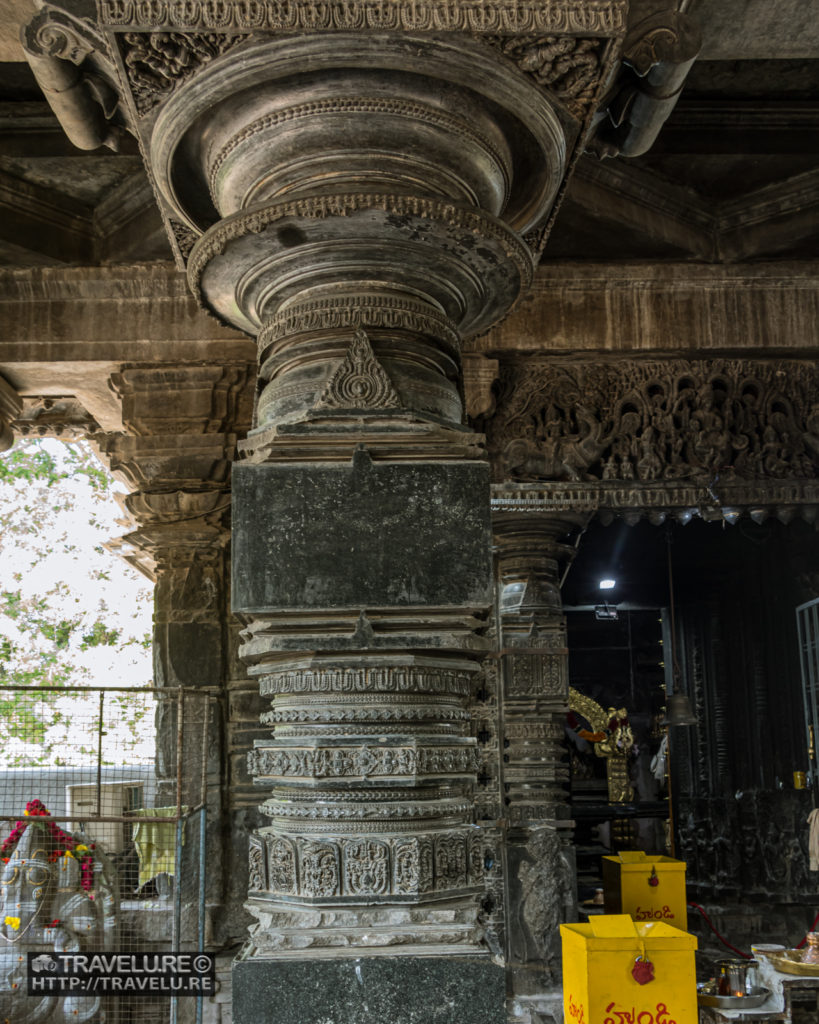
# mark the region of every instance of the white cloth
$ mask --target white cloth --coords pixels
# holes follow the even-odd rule
[[[811,871],[819,871],[819,809],[814,809],[809,815],[807,820],[809,824],[809,867]]]
[[[668,739],[667,735],[664,735],[659,748],[657,752],[651,760],[650,770],[655,779],[662,784],[665,781]]]

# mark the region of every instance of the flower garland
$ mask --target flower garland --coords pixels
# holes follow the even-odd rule
[[[54,863],[61,857],[78,859],[80,868],[80,883],[82,888],[91,899],[95,898],[91,892],[93,885],[93,865],[95,844],[87,845],[79,842],[72,836],[60,828],[53,821],[48,821],[43,824],[57,845],[48,858],[50,863]],[[31,821],[19,820],[10,834],[0,846],[0,857],[4,863],[8,863],[10,850],[17,844]],[[24,812],[25,818],[47,817],[50,813],[41,800],[35,799],[27,803]]]

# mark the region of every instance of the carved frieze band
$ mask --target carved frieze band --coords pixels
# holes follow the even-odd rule
[[[263,714],[260,718],[262,724],[275,725],[292,735],[292,724],[319,725],[334,732],[336,723],[350,722],[359,725],[370,723],[378,725],[400,722],[403,728],[411,722],[424,723],[445,723],[462,723],[470,720],[470,711],[443,703],[400,703],[396,705],[392,698],[388,704],[333,705],[329,706],[322,702],[315,706],[280,707],[278,703],[275,710]],[[448,726],[450,732],[455,726]]]
[[[406,31],[467,32],[471,34],[504,34],[579,33],[606,36],[623,35],[626,26],[627,0],[414,0],[410,4],[399,0],[261,0],[99,0],[98,9],[100,23],[115,30],[133,27],[226,33],[258,31],[283,32],[360,31]]]
[[[497,478],[525,481],[607,481],[732,483],[753,480],[814,479],[819,471],[819,372],[815,365],[793,361],[761,363],[740,360],[592,363],[571,366],[529,361],[502,366],[498,411],[488,426],[488,440]]]
[[[495,859],[483,836],[475,829],[430,834],[418,837],[383,837],[376,839],[364,837],[315,839],[266,833],[250,836],[250,897],[267,893],[306,899],[341,899],[413,897],[483,886],[487,863]]]
[[[459,337],[451,321],[428,306],[408,300],[389,296],[357,295],[353,297],[319,300],[292,305],[265,323],[258,336],[260,360],[269,346],[282,339],[316,331],[339,330],[373,327],[400,329],[431,336],[446,343],[456,352],[459,347]]]
[[[524,290],[530,286],[533,272],[532,256],[526,245],[500,221],[478,210],[429,197],[398,195],[383,193],[346,193],[308,196],[236,214],[212,227],[195,246],[188,261],[188,280],[194,294],[199,294],[201,277],[208,263],[215,257],[223,253],[228,244],[249,234],[258,234],[284,218],[301,218],[315,220],[337,217],[348,217],[360,211],[380,210],[387,214],[405,217],[416,217],[440,222],[448,227],[475,233],[499,243],[508,257],[515,265]]]
[[[470,696],[473,672],[426,666],[378,666],[374,667],[334,666],[304,669],[300,668],[287,669],[267,674],[260,678],[260,693],[264,696],[274,696],[278,694],[374,693],[395,694],[408,693],[448,695],[465,698]]]
[[[609,482],[545,483],[540,485],[496,486],[492,498],[493,510],[528,512],[539,515],[549,511],[624,512],[624,521],[635,524],[644,515],[655,525],[660,525],[671,513],[689,521],[693,510],[707,517],[722,518],[722,508],[750,509],[755,513],[766,514],[771,511],[784,518],[799,509],[808,521],[814,520],[819,503],[819,482],[798,480],[794,481],[745,481],[719,484],[717,499],[702,484],[674,484],[661,481],[639,485],[613,484]]]
[[[460,797],[434,800],[392,799],[388,802],[379,799],[370,803],[364,800],[365,791],[358,789],[353,797],[337,803],[328,802],[325,793],[310,792],[302,801],[271,798],[259,806],[262,813],[274,820],[289,824],[296,823],[301,833],[326,833],[329,822],[338,823],[346,832],[365,833],[406,831],[414,832],[424,825],[428,828],[465,824],[472,816],[472,801]],[[383,799],[384,793],[378,790],[377,796]]]
[[[257,782],[263,783],[280,778],[287,778],[292,782],[296,780],[366,779],[371,781],[404,779],[411,782],[420,776],[433,777],[443,775],[471,776],[477,769],[477,757],[474,747],[465,739],[460,746],[342,746],[316,748],[304,747],[280,747],[261,745],[248,752],[248,770]]]

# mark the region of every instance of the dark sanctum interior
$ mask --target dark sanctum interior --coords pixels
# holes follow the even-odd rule
[[[675,854],[686,861],[690,899],[725,909],[726,930],[734,944],[748,944],[764,919],[767,932],[790,944],[812,923],[819,892],[816,875],[807,870],[808,816],[814,805],[810,788],[794,789],[794,772],[815,772],[815,751],[811,751],[805,692],[811,681],[803,678],[797,608],[813,600],[813,582],[819,563],[814,524],[798,520],[689,521],[684,525],[670,517],[661,524],[593,521],[583,534],[562,589],[567,621],[570,686],[608,708],[626,708],[635,740],[628,772],[634,796],[617,807],[606,800],[604,759],[586,753],[571,776],[572,812],[578,823],[578,875],[581,903],[601,881],[599,857],[613,850],[636,848],[663,854],[667,840],[659,821],[673,817]],[[689,697],[697,724],[669,728],[670,757],[664,782],[652,776],[651,765],[665,731],[660,723],[674,682]],[[600,590],[600,580],[615,579],[612,590]],[[676,631],[671,630],[672,591]],[[569,746],[573,766],[578,754]]]

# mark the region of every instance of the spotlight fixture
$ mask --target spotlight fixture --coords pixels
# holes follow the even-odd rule
[[[616,584],[616,580],[611,578],[604,578],[599,580],[599,590],[610,590],[615,588]]]

